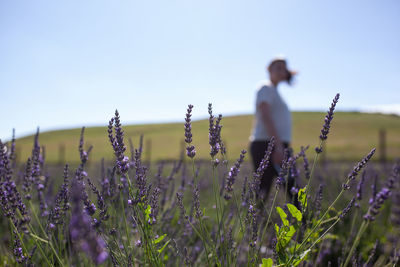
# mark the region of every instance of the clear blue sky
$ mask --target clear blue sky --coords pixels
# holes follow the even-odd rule
[[[286,54],[291,68],[300,72],[293,87],[283,86],[279,89],[292,110],[326,110],[335,94],[339,91],[342,96],[337,108],[344,110],[363,110],[377,108],[400,109],[400,1],[378,1],[370,0],[348,1],[263,1],[259,0],[233,1],[192,1],[188,0],[172,1],[29,1],[2,0],[0,4],[0,73],[1,111],[0,139],[9,139],[13,127],[19,136],[34,132],[37,126],[44,130],[107,124],[116,108],[120,111],[123,123],[133,123],[183,121],[187,104],[194,104],[194,119],[207,117],[207,103],[213,102],[215,113],[226,115],[249,113],[254,112],[254,99],[257,82],[266,78],[265,66],[271,58],[278,54]]]

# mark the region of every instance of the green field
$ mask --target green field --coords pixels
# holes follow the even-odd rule
[[[352,112],[336,112],[334,117],[327,142],[325,159],[340,161],[357,161],[369,152],[372,147],[377,147],[376,161],[380,156],[379,135],[380,128],[386,131],[386,156],[388,160],[392,160],[400,156],[400,117],[391,115],[371,114]],[[144,134],[144,152],[143,156],[145,160],[152,160],[177,159],[183,148],[184,132],[183,119],[181,123],[134,125],[123,125],[128,148],[128,138],[132,139],[134,146],[138,145],[140,135]],[[41,146],[45,146],[46,152],[46,163],[75,163],[79,161],[78,147],[80,134],[80,129],[70,129],[40,133],[39,140]],[[324,120],[325,113],[317,112],[293,112],[293,147],[295,151],[299,151],[300,146],[310,145],[309,157],[314,154],[313,149],[319,143],[318,139]],[[236,116],[224,117],[222,121],[222,138],[226,143],[229,159],[233,160],[238,156],[241,150],[248,148],[248,139],[253,121],[253,115]],[[85,132],[85,143],[94,147],[91,156],[91,160],[97,161],[104,157],[107,161],[113,159],[113,154],[107,135],[107,125],[87,128]],[[208,158],[209,149],[208,142],[208,119],[193,122],[192,128],[193,136],[193,141],[197,151],[197,158]],[[25,161],[30,155],[33,143],[33,136],[28,136],[17,140],[17,156],[19,161]]]

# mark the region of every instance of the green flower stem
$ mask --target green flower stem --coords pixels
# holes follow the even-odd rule
[[[44,235],[45,236],[47,236],[47,234],[44,229],[40,221],[39,217],[38,217],[34,207],[31,201],[28,201],[29,204],[32,212],[36,220],[39,225],[40,228]]]
[[[117,241],[114,235],[113,234],[113,238],[112,239],[116,245],[117,248],[119,253],[119,258],[115,260],[120,260],[121,257],[122,259],[122,255],[124,255],[120,247],[119,246]],[[116,254],[107,244],[108,249],[109,247],[110,253],[114,253],[115,256]],[[103,235],[103,239],[106,240],[107,240],[105,235],[104,234],[100,234]],[[125,261],[126,263],[127,265],[127,261]]]
[[[278,188],[275,192],[275,194],[273,200],[272,205],[269,212],[268,218],[263,230],[260,241],[261,241],[260,244],[260,248],[259,246],[258,252],[260,252],[262,242],[266,233],[267,228],[270,220],[273,209],[275,205],[275,202],[279,191]]]
[[[206,253],[206,257],[208,265],[208,266],[212,266],[211,265],[208,258],[209,253],[207,247],[207,245],[204,239],[205,238],[202,238],[200,237],[204,246]],[[206,229],[204,225],[203,227],[203,223],[201,218],[199,219],[200,229],[204,232],[206,232]],[[193,225],[192,227],[194,227]]]
[[[344,267],[346,267],[350,260],[352,255],[360,240],[362,235],[367,228],[369,224],[369,221],[365,221],[365,219],[360,227],[356,237],[351,248],[349,253],[343,266]]]
[[[205,248],[206,248],[206,244],[207,244],[206,240],[204,238],[195,226],[191,223],[189,219],[187,219],[188,223],[190,224],[192,228],[196,233],[202,241]],[[215,249],[215,253],[213,253],[216,261],[216,263],[219,267],[218,260],[218,259],[216,255],[216,247]],[[206,256],[208,264],[209,264],[210,267],[211,265],[208,258],[208,253]]]
[[[218,228],[217,235],[218,239],[216,243],[217,245],[220,240],[221,240],[220,225],[219,211],[219,207],[217,193],[217,189],[216,184],[218,184],[217,181],[215,166],[213,165],[212,168],[213,186],[213,190],[215,202],[216,210],[216,216]],[[211,160],[214,161],[214,158]],[[213,164],[213,162],[211,163]]]
[[[332,228],[340,221],[340,218],[338,218],[323,234],[319,236],[319,237],[309,248],[310,250],[325,236],[330,230]]]
[[[233,196],[235,203],[236,208],[238,213],[240,226],[241,231],[244,233],[243,221],[241,216],[240,207],[238,204],[237,198],[235,193],[233,190]]]
[[[310,187],[311,181],[313,177],[314,169],[315,171],[316,162],[318,161],[319,153],[316,153],[314,157],[314,159],[312,167],[310,172],[310,176],[308,180],[308,182],[306,186],[305,195],[306,193],[306,200],[309,194]],[[305,207],[303,207],[303,213],[305,216],[307,208]],[[321,139],[319,146],[320,147],[322,146],[323,142]]]
[[[44,253],[42,246],[38,243],[36,238],[33,238],[35,244],[39,249],[40,252],[48,265],[49,266],[54,266],[54,264],[50,263],[48,257],[49,256],[45,254],[47,253]],[[31,225],[29,224],[28,226],[29,230],[31,233],[32,236],[32,232],[34,236],[37,236],[34,231]],[[61,266],[65,266],[61,263],[63,262],[60,262]],[[59,259],[58,256],[57,259]]]
[[[122,207],[122,213],[124,222],[126,237],[127,235],[128,249],[129,249],[131,245],[129,232],[127,223],[125,211],[124,202],[122,194],[122,191],[120,191],[120,203]]]
[[[211,266],[211,265],[208,258],[209,253],[208,252],[207,245],[204,239],[198,230],[197,232],[196,230],[189,220],[188,220],[191,226],[195,231],[198,235],[202,241],[203,244],[206,252],[206,257],[208,265]],[[192,172],[194,183],[195,186],[197,182],[197,178],[195,168],[195,163],[194,158],[191,158],[192,168]],[[206,228],[203,224],[203,222],[202,218],[198,218],[200,227],[200,231],[201,231],[206,234],[207,237],[208,235]]]

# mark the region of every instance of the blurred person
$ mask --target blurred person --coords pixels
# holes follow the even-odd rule
[[[288,151],[291,140],[291,127],[292,125],[291,114],[287,105],[279,93],[278,86],[281,82],[286,82],[290,85],[296,72],[288,69],[285,57],[276,57],[271,61],[267,67],[267,71],[269,74],[269,81],[264,81],[257,86],[255,120],[250,138],[250,149],[254,170],[257,170],[265,154],[272,135],[275,139],[275,143],[270,162],[261,179],[260,191],[262,199],[266,200],[274,180],[277,176],[279,172],[281,164],[284,159],[285,150]],[[293,179],[288,181],[287,191],[292,198],[291,190],[294,185]],[[297,206],[297,197],[295,197],[294,201]]]

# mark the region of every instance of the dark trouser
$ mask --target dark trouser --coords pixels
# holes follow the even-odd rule
[[[261,179],[260,189],[260,193],[264,195],[264,199],[266,200],[273,183],[274,179],[278,176],[278,172],[276,170],[273,165],[272,160],[271,159]],[[254,141],[250,143],[250,151],[252,159],[254,170],[257,170],[264,156],[268,146],[269,141]],[[291,188],[296,184],[293,178],[289,178],[287,186],[287,192],[292,200],[293,196],[291,192]],[[282,143],[284,148],[289,148],[289,143]],[[294,201],[297,205],[297,196],[294,196]],[[291,175],[288,176],[291,177]],[[287,179],[287,177],[284,178]]]

